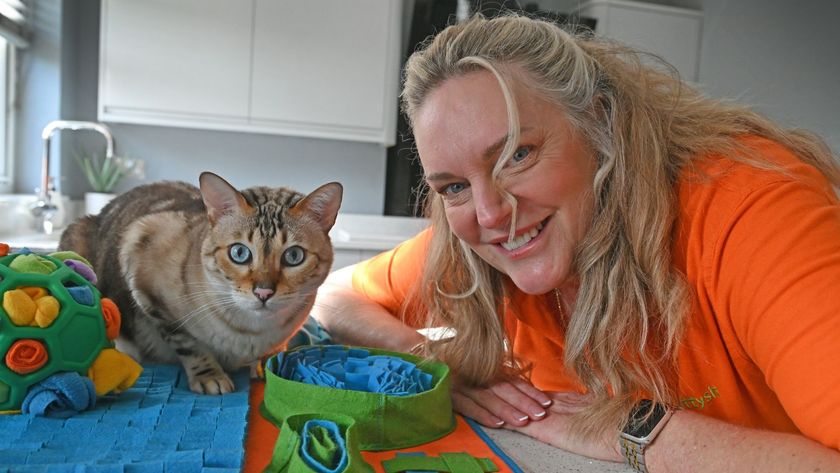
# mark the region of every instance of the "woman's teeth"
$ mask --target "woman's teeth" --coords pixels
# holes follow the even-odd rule
[[[536,237],[543,227],[543,223],[540,223],[530,231],[519,236],[514,238],[512,241],[500,243],[504,249],[508,251],[512,251],[526,244],[530,241],[535,237]]]

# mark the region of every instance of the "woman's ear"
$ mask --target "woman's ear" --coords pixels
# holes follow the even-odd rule
[[[199,178],[199,186],[211,225],[215,225],[222,216],[239,212],[246,212],[251,209],[242,194],[225,180],[212,172],[203,172]]]

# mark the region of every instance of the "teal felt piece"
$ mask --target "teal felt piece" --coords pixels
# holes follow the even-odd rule
[[[424,360],[413,355],[366,348],[362,349],[333,346],[302,347],[271,357],[266,366],[266,383],[264,400],[261,409],[262,415],[277,425],[291,415],[307,413],[334,413],[347,415],[355,420],[358,430],[359,448],[373,451],[406,448],[435,440],[449,434],[456,426],[451,404],[449,368],[443,363]],[[382,392],[369,392],[363,389],[378,390]]]
[[[343,435],[337,423],[320,419],[316,419],[305,422],[301,435],[302,443],[300,453],[306,463],[316,471],[320,473],[339,473],[347,466],[348,457]]]
[[[306,347],[286,353],[279,353],[272,362],[273,372],[286,379],[321,386],[401,396],[416,394],[431,389],[432,375],[423,371],[414,363],[390,355],[371,355],[368,350],[357,348],[346,349],[340,346],[330,347]]]
[[[264,471],[270,473],[374,473],[373,469],[361,456],[358,444],[356,423],[352,418],[338,414],[301,414],[289,416],[281,425],[271,462]]]

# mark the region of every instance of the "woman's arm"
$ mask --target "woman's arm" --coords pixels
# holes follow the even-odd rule
[[[645,460],[649,472],[723,472],[748,473],[840,471],[840,453],[798,434],[781,433],[741,427],[686,410],[680,410],[675,413],[645,452]],[[575,453],[593,458],[620,462],[624,461],[618,445],[618,432],[608,432],[602,439],[586,440],[572,435],[570,429],[571,418],[587,401],[584,396],[574,393],[550,393],[554,402],[545,420],[515,429],[538,440]]]
[[[840,453],[798,434],[782,433],[746,428],[727,423],[689,411],[676,411],[645,454],[651,473],[676,471],[689,472],[742,472],[747,473],[840,471]]]
[[[319,290],[311,315],[323,326],[338,343],[379,348],[395,351],[406,352],[419,343],[426,339],[414,329],[406,325],[380,305],[357,292],[352,285],[352,275],[356,265],[352,265],[338,270],[330,274]]]

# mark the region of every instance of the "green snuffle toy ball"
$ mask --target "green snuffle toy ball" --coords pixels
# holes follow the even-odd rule
[[[114,342],[119,330],[119,312],[111,301],[103,298],[94,284],[96,277],[87,260],[72,252],[61,252],[38,256],[26,249],[9,255],[7,245],[0,245],[0,328],[0,412],[11,413],[20,411],[29,390],[53,376],[75,373],[92,381],[97,395],[124,389],[133,384],[142,369],[130,358],[114,349]]]

